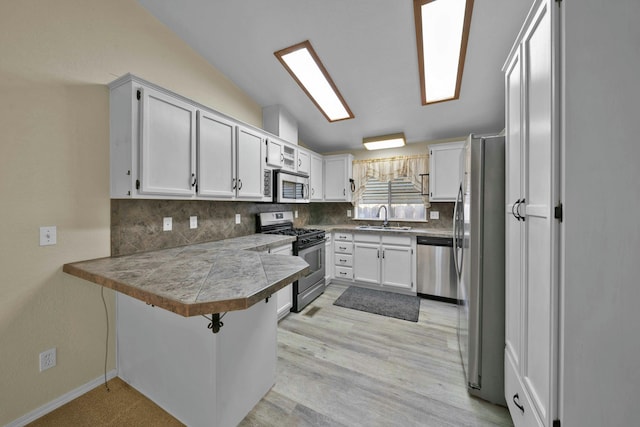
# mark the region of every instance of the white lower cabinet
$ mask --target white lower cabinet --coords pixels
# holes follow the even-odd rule
[[[415,237],[392,235],[385,233],[354,233],[353,242],[342,240],[334,239],[334,252],[335,278],[350,281],[357,285],[404,293],[415,293],[415,268]]]
[[[275,296],[276,300],[277,310],[277,314],[278,320],[280,320],[289,314],[292,307],[293,298],[292,295],[292,284],[290,284],[276,292]],[[270,249],[270,254],[274,254],[293,255],[291,244],[289,244]]]

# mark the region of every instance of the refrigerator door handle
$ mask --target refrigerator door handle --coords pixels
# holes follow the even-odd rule
[[[458,213],[459,205],[462,200],[462,181],[460,184],[458,193],[454,207],[454,214],[453,216],[454,220],[453,245],[454,265],[458,276],[460,276],[461,270],[461,264],[458,258],[458,254],[460,226],[460,222],[458,218]]]

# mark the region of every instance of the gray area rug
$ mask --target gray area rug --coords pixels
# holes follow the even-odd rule
[[[334,303],[334,305],[399,319],[416,322],[418,321],[420,304],[420,298],[416,296],[405,295],[396,293],[363,288],[355,286],[350,286]]]

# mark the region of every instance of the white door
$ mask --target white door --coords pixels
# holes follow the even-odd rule
[[[301,150],[303,149],[298,149],[298,165],[297,172],[300,173],[309,175],[310,171],[310,157],[308,152]]]
[[[226,198],[230,199],[235,197],[234,181],[235,175],[235,147],[235,127],[234,123],[210,113],[198,110],[198,133],[197,148],[198,174],[197,191],[199,196],[217,198]]]
[[[409,290],[413,290],[412,271],[413,273],[412,248],[400,246],[392,246],[382,245],[382,285],[385,286]]]
[[[310,183],[311,189],[310,200],[316,200],[320,201],[323,200],[323,193],[324,189],[323,182],[324,178],[323,171],[323,160],[321,156],[313,155],[311,156],[310,175]]]
[[[506,280],[505,297],[506,304],[505,343],[506,357],[511,358],[514,365],[520,366],[522,320],[521,299],[522,268],[524,251],[522,250],[524,226],[516,209],[520,207],[523,191],[521,184],[521,171],[523,170],[521,160],[521,91],[522,63],[519,49],[508,66],[505,75],[505,80],[507,101],[506,120],[506,177],[505,186],[506,208],[505,221],[506,225],[505,236],[507,249],[505,252]]]
[[[267,165],[272,166],[276,168],[280,168],[283,166],[284,158],[282,147],[282,145],[273,139],[269,138],[266,143],[267,152],[266,155],[266,161]]]
[[[460,156],[465,141],[440,144],[430,146],[429,197],[431,201],[449,201],[454,202],[457,196],[459,184],[461,178],[460,165]]]
[[[346,159],[341,157],[329,159],[325,158],[324,171],[325,169],[324,184],[325,201],[345,201],[347,193]]]
[[[559,223],[554,217],[554,207],[559,197],[559,148],[556,86],[553,81],[559,81],[553,59],[557,52],[553,47],[558,45],[556,28],[555,4],[549,0],[538,1],[521,43],[520,53],[514,56],[507,71],[508,103],[520,101],[521,111],[517,105],[507,105],[508,123],[507,182],[507,197],[514,198],[518,185],[521,189],[520,200],[513,206],[514,200],[507,200],[507,208],[514,210],[507,216],[507,282],[505,398],[516,426],[540,426],[551,427],[558,411],[557,402],[558,261],[558,233]],[[521,64],[521,76],[514,67],[517,63]],[[519,166],[521,181],[517,181],[516,170]],[[516,95],[522,83],[521,99]],[[516,148],[518,135],[521,144]],[[518,115],[523,119],[519,124]],[[519,247],[511,247],[519,242]],[[519,253],[522,261],[517,260]]]
[[[196,173],[195,168],[195,144],[196,114],[195,107],[150,88],[141,88],[140,121],[141,130],[139,191],[143,194],[162,195],[191,196],[195,194]]]
[[[354,280],[366,283],[380,285],[380,258],[381,254],[380,245],[376,244],[362,243],[354,242],[353,267]]]
[[[237,146],[237,177],[236,186],[238,199],[259,200],[263,198],[263,179],[262,156],[261,152],[263,139],[260,134],[244,127],[238,127]]]

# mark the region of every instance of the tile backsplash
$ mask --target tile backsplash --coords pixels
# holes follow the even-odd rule
[[[256,233],[256,214],[261,212],[284,211],[298,211],[298,217],[294,223],[295,228],[316,224],[360,224],[364,223],[347,217],[347,209],[353,212],[354,208],[350,203],[273,204],[268,203],[210,201],[119,199],[111,199],[111,255],[116,256],[218,240]],[[398,224],[414,227],[421,227],[449,229],[452,227],[453,203],[432,203],[432,210],[439,211],[440,219],[423,223],[407,222]],[[172,231],[163,231],[163,217],[172,217]],[[197,216],[198,228],[189,229],[189,216]],[[241,224],[235,224],[235,214],[241,214]]]

